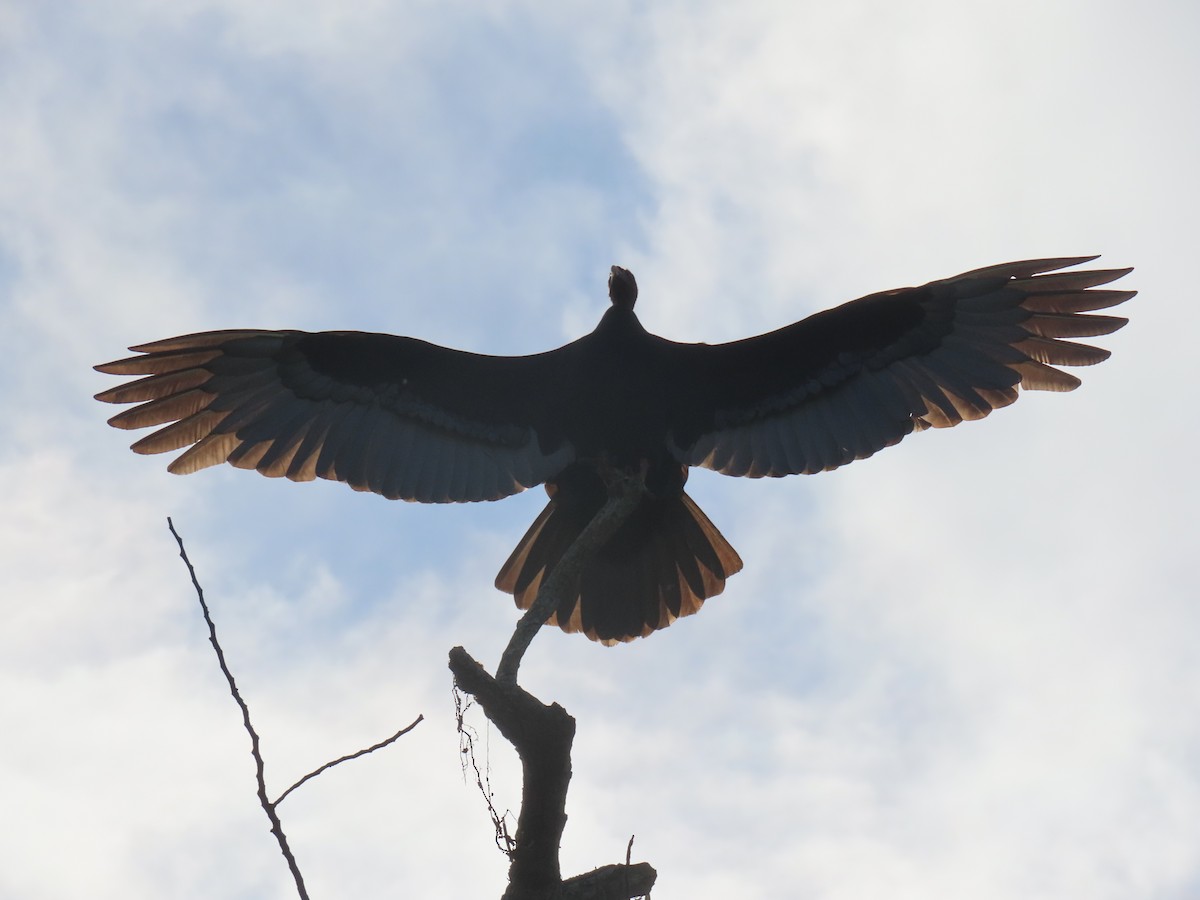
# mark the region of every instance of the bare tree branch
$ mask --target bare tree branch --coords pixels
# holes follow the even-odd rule
[[[545,890],[561,882],[558,850],[566,820],[565,805],[567,789],[571,775],[570,752],[576,724],[560,705],[546,706],[517,685],[503,684],[489,674],[460,646],[450,652],[450,667],[461,690],[475,696],[486,714],[503,736],[513,744],[521,759],[523,780],[521,808],[518,818],[515,846],[510,856],[510,886],[526,886]]]
[[[576,722],[558,703],[547,706],[517,684],[517,674],[523,655],[564,594],[574,589],[579,573],[634,510],[644,491],[645,470],[635,476],[614,472],[609,483],[609,499],[546,577],[533,604],[519,621],[493,677],[460,646],[450,650],[449,665],[459,689],[475,697],[487,717],[516,749],[522,764],[522,798],[515,839],[510,850],[509,883],[502,900],[626,900],[648,894],[657,877],[648,863],[629,864],[633,838],[626,849],[626,865],[607,866],[564,881],[561,877],[559,849],[566,822],[566,797],[571,775],[571,754]]]
[[[293,791],[309,780],[329,769],[342,763],[364,756],[391,744],[412,730],[423,721],[423,715],[419,715],[414,721],[391,736],[375,744],[326,763],[315,770],[305,775],[280,794],[273,805],[277,806]]]
[[[609,484],[610,498],[546,576],[534,601],[519,621],[497,667],[496,679],[505,684],[516,684],[518,670],[524,654],[536,634],[557,606],[559,598],[572,588],[585,565],[628,518],[634,510],[644,491],[645,470],[634,477],[613,471]]]
[[[515,838],[506,841],[510,846],[509,884],[503,900],[626,900],[647,895],[657,876],[648,863],[630,864],[631,840],[624,865],[606,866],[564,881],[561,877],[559,847],[567,819],[565,807],[571,772],[571,751],[576,721],[558,704],[546,706],[516,683],[520,663],[532,640],[558,604],[559,597],[574,587],[580,571],[635,509],[643,491],[644,472],[639,476],[613,475],[609,499],[545,579],[532,606],[519,621],[493,678],[460,646],[450,651],[450,667],[460,690],[475,697],[487,716],[518,751],[522,764],[522,799]],[[422,716],[386,740],[330,762],[304,776],[271,801],[267,793],[260,740],[218,640],[215,625],[182,540],[169,519],[168,523],[195,588],[218,662],[242,714],[255,763],[258,798],[295,881],[300,900],[309,900],[303,879],[283,831],[276,807],[295,789],[330,768],[391,744],[422,721]],[[499,826],[498,833],[507,838],[507,829]],[[459,728],[464,729],[460,709]]]
[[[647,863],[630,864],[626,863],[603,866],[564,881],[560,893],[555,896],[555,900],[629,900],[640,897],[648,897],[656,881],[657,874],[654,868]]]
[[[571,773],[571,748],[575,731],[575,720],[558,704],[545,705],[518,685],[502,683],[491,675],[460,646],[450,651],[449,663],[459,689],[474,696],[501,734],[515,746],[522,763],[522,800],[509,873],[509,884],[502,900],[625,900],[647,894],[657,877],[653,868],[646,863],[607,866],[565,881],[560,877],[559,848],[567,819],[565,804]]]
[[[251,751],[255,764],[257,792],[260,805],[269,819],[271,827],[292,875],[301,900],[309,900],[302,875],[283,830],[276,808],[290,793],[306,782],[334,766],[368,754],[391,744],[416,727],[423,719],[422,715],[390,737],[371,746],[326,763],[298,780],[288,788],[274,801],[269,800],[265,780],[265,765],[260,746],[260,738],[252,724],[249,708],[242,696],[227,662],[216,633],[215,625],[193,566],[188,556],[182,539],[168,516],[168,528],[175,539],[197,595],[219,666],[226,679],[232,695],[242,713],[244,727],[251,738]]]
[[[180,555],[186,566],[199,600],[203,615],[209,631],[209,639],[214,649],[221,670],[225,677],[233,697],[242,713],[243,724],[251,740],[251,751],[255,764],[257,791],[259,801],[271,824],[271,831],[275,836],[295,882],[298,893],[302,900],[309,900],[300,870],[286,838],[274,804],[268,798],[265,780],[265,765],[260,749],[260,739],[252,724],[249,709],[241,695],[217,637],[215,626],[194,569],[187,555],[183,541],[175,529],[172,520],[168,518],[168,526],[179,547]]]

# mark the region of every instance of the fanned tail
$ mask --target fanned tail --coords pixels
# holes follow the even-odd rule
[[[629,518],[589,563],[546,624],[554,624],[568,632],[580,632],[607,645],[643,637],[699,610],[706,599],[723,592],[726,579],[743,568],[739,555],[689,496],[681,492],[663,496],[645,495]],[[552,491],[550,500],[501,569],[496,580],[497,589],[513,594],[518,607],[528,609],[546,576],[603,505],[607,497],[603,490],[560,489]]]

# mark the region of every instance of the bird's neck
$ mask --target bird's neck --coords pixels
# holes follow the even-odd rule
[[[637,338],[647,335],[646,331],[638,319],[632,307],[614,305],[607,310],[602,317],[594,332],[595,336],[602,336],[610,340],[615,340],[624,337]]]

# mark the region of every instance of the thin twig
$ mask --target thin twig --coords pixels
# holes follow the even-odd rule
[[[400,730],[390,737],[371,746],[326,763],[315,770],[305,775],[279,795],[272,805],[277,806],[293,791],[309,780],[319,775],[323,772],[342,763],[361,757],[391,744],[415,728],[423,719],[423,715],[419,715],[414,721]]]
[[[240,694],[235,679],[226,662],[222,648],[217,637],[215,626],[194,569],[187,555],[183,541],[175,529],[172,520],[168,517],[168,526],[180,549],[180,555],[186,566],[199,600],[203,615],[209,631],[209,639],[215,651],[220,668],[226,679],[233,697],[242,713],[244,726],[251,739],[251,752],[255,762],[257,790],[259,801],[271,824],[271,831],[275,836],[295,882],[301,900],[309,900],[300,870],[283,831],[275,806],[268,798],[265,780],[265,766],[260,750],[260,739],[252,724],[248,707]]]
[[[467,764],[472,768],[478,790],[483,798],[494,827],[496,845],[510,860],[516,843],[509,831],[507,821],[509,814],[507,810],[503,815],[496,808],[490,782],[490,770],[487,776],[481,770],[475,755],[474,745],[476,734],[473,728],[467,724],[465,718],[467,710],[473,705],[469,697],[464,701],[464,694],[456,684],[453,688],[458,733],[460,738],[460,762],[464,779],[467,777]]]

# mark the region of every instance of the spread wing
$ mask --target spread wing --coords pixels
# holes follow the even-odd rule
[[[102,373],[145,376],[96,395],[105,402],[141,404],[114,416],[109,422],[122,430],[167,425],[131,445],[137,453],[158,453],[188,448],[168,466],[171,472],[188,473],[223,462],[296,481],[326,478],[390,498],[424,502],[453,502],[497,499],[536,485],[560,471],[575,456],[572,447],[547,424],[544,384],[554,384],[560,351],[524,357],[492,357],[452,350],[410,338],[356,332],[216,331],[179,337],[133,347],[140,355],[95,367]]]
[[[1090,290],[1126,275],[1131,269],[1056,272],[1097,257],[1021,261],[984,268],[930,284],[867,296],[766,335],[722,345],[674,345],[678,370],[686,381],[672,425],[673,453],[687,465],[704,466],[729,475],[757,477],[809,473],[835,468],[894,444],[912,432],[977,419],[1016,400],[1019,389],[1069,391],[1081,384],[1078,378],[1055,367],[1096,364],[1110,356],[1106,350],[1063,339],[1109,334],[1123,326],[1127,319],[1083,313],[1115,306],[1134,296],[1134,291]]]

